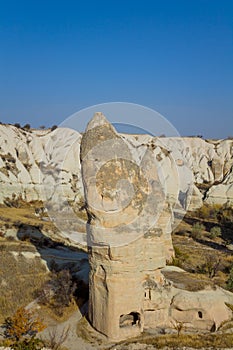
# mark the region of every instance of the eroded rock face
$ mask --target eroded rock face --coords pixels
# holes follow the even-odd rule
[[[90,248],[89,257],[91,269],[90,278],[90,299],[89,316],[92,323],[96,329],[112,338],[122,338],[138,334],[143,328],[142,312],[144,291],[143,282],[149,275],[155,283],[164,284],[164,279],[159,269],[166,265],[166,259],[170,258],[173,252],[170,233],[170,224],[172,217],[171,209],[165,199],[165,193],[159,178],[157,164],[153,154],[149,149],[145,149],[140,158],[135,156],[133,147],[124,140],[114,129],[101,113],[97,113],[88,125],[87,129],[82,139],[81,148],[82,175],[89,219],[88,228],[88,236]],[[134,327],[126,327],[129,322],[134,323]]]
[[[0,197],[0,203],[4,203],[6,198],[17,200],[18,197],[28,202],[35,200],[48,201],[57,201],[57,206],[61,205],[66,199],[75,202],[79,202],[82,195],[82,186],[80,176],[80,167],[79,154],[81,135],[77,132],[71,129],[59,128],[53,131],[33,131],[29,132],[9,125],[0,125],[0,182],[1,186]]]
[[[89,304],[89,318],[94,328],[115,341],[138,335],[146,328],[161,327],[170,327],[173,320],[188,323],[187,327],[210,330],[219,326],[221,322],[231,317],[231,312],[225,304],[233,302],[233,295],[220,289],[194,292],[186,291],[173,286],[172,281],[166,280],[162,271],[173,252],[171,237],[171,223],[173,219],[173,211],[178,205],[180,193],[184,194],[182,200],[185,204],[190,193],[190,174],[188,161],[181,153],[168,144],[166,149],[160,141],[152,140],[144,146],[136,140],[119,135],[101,113],[97,113],[88,125],[81,142],[81,167],[88,218],[87,231],[88,236],[90,269],[89,282],[90,293]],[[219,303],[217,309],[212,305]]]
[[[57,211],[64,201],[79,203],[83,195],[83,187],[80,172],[80,165],[79,158],[80,146],[82,135],[72,129],[58,128],[52,132],[48,130],[34,130],[28,131],[9,125],[0,125],[0,203],[4,203],[7,198],[13,199],[22,198],[28,202],[37,200],[57,202]],[[177,194],[181,200],[180,205],[191,210],[200,207],[205,202],[212,204],[227,204],[232,205],[233,201],[232,184],[233,148],[233,140],[223,140],[215,141],[196,138],[159,138],[146,135],[125,135],[121,136],[130,148],[135,159],[140,159],[147,148],[151,151],[158,162],[159,175],[166,176],[166,194],[170,201],[177,202]],[[183,181],[182,174],[187,175],[186,167],[192,172],[188,177],[192,177],[193,189],[187,186],[188,181]],[[178,175],[181,181],[178,185]],[[182,200],[186,197],[186,203]]]
[[[174,296],[170,308],[170,312],[172,319],[183,322],[187,328],[191,328],[203,330],[215,331],[223,322],[231,319],[232,313],[230,309],[227,305],[232,303],[233,299],[233,294],[222,289],[217,287],[216,290],[202,290],[197,292],[193,292],[182,290],[174,290]]]

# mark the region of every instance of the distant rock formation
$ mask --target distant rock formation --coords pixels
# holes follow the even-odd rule
[[[82,183],[80,177],[80,167],[79,154],[81,135],[72,129],[58,128],[54,130],[34,130],[28,131],[9,125],[0,125],[0,183],[1,187],[0,196],[0,203],[11,199],[16,200],[19,198],[29,202],[34,200],[49,201],[57,202],[57,206],[61,205],[65,198],[71,201],[78,202],[82,194]]]
[[[170,258],[173,252],[171,237],[171,225],[173,209],[177,206],[177,197],[182,187],[187,186],[186,195],[181,200],[186,201],[189,194],[189,170],[176,172],[172,164],[176,164],[181,168],[186,166],[185,160],[181,158],[171,157],[170,152],[161,145],[146,142],[145,147],[130,139],[117,133],[112,126],[101,113],[96,113],[88,125],[81,142],[81,167],[88,218],[87,229],[89,248],[89,260],[90,264],[89,285],[90,294],[89,301],[89,318],[94,328],[113,340],[120,340],[139,335],[144,329],[157,327],[170,328],[173,322],[184,322],[186,328],[193,328],[205,330],[216,330],[222,322],[231,319],[232,313],[225,303],[233,304],[233,294],[219,288],[192,292],[175,287],[170,280],[166,279],[166,270],[172,272],[172,267],[166,267],[166,260]],[[173,185],[165,175],[170,170],[173,175]],[[161,174],[160,163],[163,159],[168,168],[162,167],[165,173]],[[177,181],[184,176],[183,181]]]
[[[62,210],[66,203],[77,205],[83,199],[83,188],[80,171],[79,154],[82,135],[74,130],[63,128],[58,128],[54,130],[26,130],[10,125],[0,124],[0,203],[13,199],[21,198],[26,201],[40,200],[52,203],[56,210]],[[211,204],[233,204],[233,140],[204,140],[200,138],[160,138],[147,135],[129,135],[123,134],[124,141],[134,148],[135,156],[140,157],[148,147],[160,163],[159,175],[166,177],[166,195],[176,200],[178,190],[178,196],[182,206],[192,210],[199,207],[205,202]],[[181,184],[183,181],[181,173],[186,165],[192,170],[193,189],[191,193],[187,193],[190,188],[184,180],[184,188],[176,183],[178,173]],[[187,198],[185,203],[182,199]]]

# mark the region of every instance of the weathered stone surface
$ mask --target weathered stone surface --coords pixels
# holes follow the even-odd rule
[[[208,330],[216,329],[222,321],[230,319],[231,312],[225,303],[233,303],[233,294],[220,289],[191,292],[173,286],[172,281],[166,280],[162,271],[172,253],[171,231],[172,211],[179,206],[178,197],[183,193],[182,199],[184,207],[190,194],[191,186],[189,166],[189,160],[174,148],[174,144],[182,142],[178,140],[169,141],[165,148],[160,140],[152,139],[145,147],[136,140],[119,135],[101,113],[97,113],[88,125],[81,142],[81,165],[87,213],[89,218],[87,228],[90,266],[89,285],[90,290],[89,307],[89,318],[94,328],[112,339],[118,340],[138,335],[146,328],[171,327],[173,322],[184,322],[187,327]]]
[[[209,204],[218,204],[222,205],[226,204],[230,206],[233,204],[233,174],[232,170],[231,170],[224,179],[223,183],[217,184],[215,185],[210,188],[206,195],[206,199],[205,201]]]
[[[232,304],[233,300],[233,294],[222,289],[216,286],[216,290],[206,290],[195,292],[185,291],[183,290],[174,295],[170,309],[171,317],[175,320],[183,322],[187,328],[206,329],[204,330],[215,331],[221,325],[223,321],[230,320],[232,316],[232,312],[229,307],[225,303]]]
[[[88,125],[87,129],[82,139],[81,148],[82,175],[89,219],[88,230],[88,235],[90,247],[90,300],[89,317],[96,329],[112,338],[122,338],[138,334],[143,328],[142,310],[144,299],[144,291],[143,282],[149,274],[155,283],[163,283],[164,279],[159,269],[165,266],[166,260],[172,253],[172,245],[168,222],[173,214],[165,201],[165,195],[163,187],[159,179],[157,165],[153,153],[146,147],[140,158],[134,154],[133,149],[112,127],[102,114],[98,113]],[[130,322],[135,327],[127,327]]]

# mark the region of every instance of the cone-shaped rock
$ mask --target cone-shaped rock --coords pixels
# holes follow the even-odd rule
[[[166,217],[166,225],[171,218],[171,213],[165,202],[165,196],[159,180],[156,164],[153,154],[149,149],[139,158],[134,147],[127,142],[112,126],[101,113],[96,113],[88,125],[82,139],[81,148],[81,157],[82,175],[89,221],[87,225],[88,240],[90,247],[90,290],[89,317],[94,327],[111,338],[120,339],[140,333],[143,328],[143,305],[144,289],[143,284],[148,276],[156,283],[163,284],[164,280],[159,270],[166,265],[166,261],[168,249],[172,247],[170,234],[166,234],[166,226],[162,221]],[[127,315],[134,312],[135,326],[130,328],[120,327],[121,315]]]

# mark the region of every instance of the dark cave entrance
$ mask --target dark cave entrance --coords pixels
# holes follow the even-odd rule
[[[119,323],[120,328],[125,327],[135,326],[139,326],[140,322],[140,314],[137,312],[131,312],[131,313],[123,315],[120,316]]]

